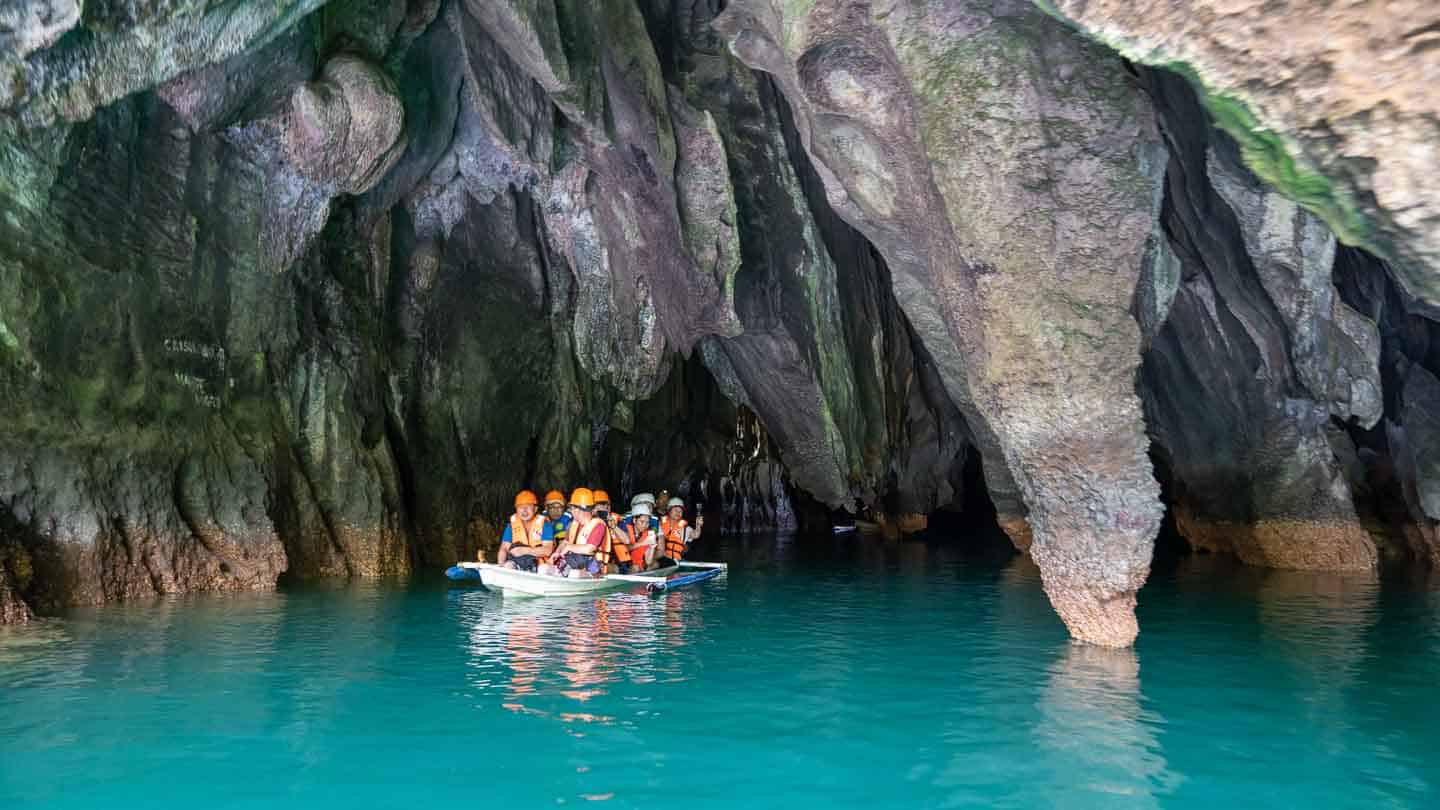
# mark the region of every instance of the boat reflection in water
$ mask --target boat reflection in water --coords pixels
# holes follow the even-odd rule
[[[644,687],[660,682],[674,683],[686,680],[683,649],[695,635],[697,614],[688,603],[698,594],[681,590],[654,599],[637,593],[612,593],[600,598],[509,599],[482,591],[452,592],[460,610],[462,626],[468,625],[465,641],[472,687],[512,712],[557,718],[566,722],[613,723],[616,718],[590,709],[597,699],[607,695],[627,702],[648,702]]]

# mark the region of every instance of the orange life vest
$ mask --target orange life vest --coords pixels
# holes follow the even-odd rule
[[[686,521],[682,519],[673,522],[666,516],[661,518],[660,525],[660,530],[665,540],[665,555],[677,561],[681,560],[686,549],[685,538]]]
[[[590,538],[592,533],[597,526],[603,528],[608,536],[608,527],[605,522],[599,518],[593,516],[577,531],[572,531],[569,535],[571,543],[566,552],[585,555],[594,555],[603,547],[606,539],[602,538],[598,547],[581,542]],[[574,529],[574,522],[570,528]]]
[[[543,515],[537,514],[528,524],[520,518],[518,514],[512,514],[510,519],[511,539],[511,547],[531,548],[539,550],[543,542],[543,532],[545,524],[545,519]]]
[[[645,527],[641,530],[637,536],[635,523],[633,519],[626,527],[630,542],[631,547],[638,546],[649,545],[653,544],[652,536],[652,529],[648,518]]]
[[[631,562],[630,546],[625,535],[614,528],[607,526],[607,534],[604,547],[597,553],[597,557],[602,565],[608,565],[612,558],[618,563],[627,563]]]

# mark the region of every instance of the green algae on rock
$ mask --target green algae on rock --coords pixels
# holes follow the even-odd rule
[[[1214,0],[1163,0],[1143,6],[1121,0],[1038,0],[1036,4],[1137,62],[1179,71],[1194,83],[1214,121],[1239,143],[1250,171],[1322,218],[1344,243],[1361,246],[1387,260],[1412,295],[1432,306],[1440,304],[1440,242],[1435,224],[1440,221],[1440,197],[1412,180],[1433,162],[1433,144],[1440,131],[1440,105],[1423,80],[1440,66],[1440,57],[1430,45],[1440,8],[1426,0],[1404,0],[1388,4],[1383,15],[1364,5],[1337,5],[1304,0],[1221,2]]]

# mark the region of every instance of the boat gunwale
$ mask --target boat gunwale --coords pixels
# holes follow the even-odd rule
[[[628,579],[611,579],[609,574],[603,577],[580,579],[517,570],[492,563],[464,563],[463,567],[477,569],[481,572],[481,583],[484,587],[503,593],[539,597],[585,596],[612,590],[617,590],[636,583]],[[645,576],[660,580],[679,571],[679,566],[669,566],[644,573]],[[485,577],[487,573],[498,575],[512,580],[513,584],[486,581]],[[545,584],[565,584],[553,590],[541,590]],[[534,583],[534,589],[524,587],[524,583]]]

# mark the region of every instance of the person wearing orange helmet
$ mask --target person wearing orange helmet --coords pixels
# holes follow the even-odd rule
[[[629,574],[631,570],[631,555],[628,535],[619,529],[619,515],[613,512],[610,497],[605,490],[596,488],[593,492],[595,504],[593,515],[605,521],[607,528],[607,537],[604,546],[596,553],[603,572],[608,570],[612,563],[621,574]]]
[[[566,499],[564,494],[558,490],[552,490],[546,493],[544,503],[546,520],[551,526],[554,538],[557,543],[562,543],[567,537],[567,532],[572,519],[566,508]]]
[[[601,573],[600,564],[597,554],[605,545],[608,533],[606,521],[594,515],[594,492],[588,488],[581,487],[574,490],[568,500],[569,513],[573,519],[567,538],[556,551],[554,556],[563,560],[568,575],[573,577],[595,576]]]
[[[532,491],[522,490],[514,499],[515,512],[510,518],[501,536],[501,543],[496,562],[506,567],[536,573],[540,562],[552,553],[554,546],[552,527],[538,511],[538,499]]]

